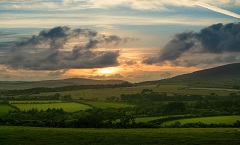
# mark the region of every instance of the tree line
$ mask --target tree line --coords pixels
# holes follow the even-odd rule
[[[135,118],[129,109],[121,110],[116,109],[111,110],[105,109],[107,110],[99,109],[90,109],[85,111],[81,111],[76,113],[67,113],[62,109],[58,109],[52,108],[54,109],[47,109],[46,111],[34,109],[27,111],[11,111],[7,114],[0,117],[0,125],[17,126],[24,126],[45,127],[68,128],[157,128],[161,127],[180,128],[202,128],[225,127],[240,127],[240,122],[239,120],[232,124],[222,124],[224,123],[216,124],[205,124],[200,122],[183,124],[183,125],[178,121],[170,125],[166,126],[160,126],[162,122],[179,119],[197,117],[193,115],[186,115],[169,117],[152,121],[146,123],[142,122],[136,123]],[[112,113],[116,111],[122,111],[122,115],[118,116],[118,113],[114,115]],[[119,117],[120,117],[117,122],[116,117]]]

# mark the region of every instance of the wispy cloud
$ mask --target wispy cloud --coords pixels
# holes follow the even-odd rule
[[[2,19],[0,22],[1,28],[50,28],[59,25],[75,26],[77,27],[80,25],[102,26],[117,25],[153,25],[170,24],[185,25],[200,26],[204,26],[209,25],[213,23],[218,23],[219,21],[225,23],[231,22],[231,19],[223,18],[204,18],[206,17],[201,18],[197,17],[181,15],[169,16],[162,15],[158,16],[142,16],[130,15],[126,16],[122,15],[101,14],[97,15],[93,14],[66,14],[62,13],[61,15],[49,14],[50,15],[42,14],[28,14],[22,13],[24,14],[6,14],[4,15],[10,19]],[[11,19],[11,21],[8,20]]]

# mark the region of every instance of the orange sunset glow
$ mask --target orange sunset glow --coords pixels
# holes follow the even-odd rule
[[[111,1],[107,0],[99,1],[93,0],[87,1],[83,0],[79,1],[34,1],[15,1],[11,2],[4,0],[0,2],[1,15],[0,28],[0,80],[7,81],[27,81],[61,79],[78,77],[103,80],[112,79],[119,79],[133,82],[137,82],[151,80],[158,80],[215,66],[236,62],[240,60],[238,51],[234,46],[238,44],[235,33],[230,33],[238,29],[238,24],[239,16],[238,2],[233,2],[220,0],[217,5],[212,1],[201,0],[195,1],[184,0],[176,1],[159,1],[121,0]],[[224,28],[234,28],[228,31]],[[228,10],[232,5],[232,11]],[[226,34],[223,38],[221,34]],[[225,8],[226,4],[230,7]]]

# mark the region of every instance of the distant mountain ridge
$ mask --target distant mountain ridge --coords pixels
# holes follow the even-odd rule
[[[99,85],[104,84],[102,85],[110,84],[114,85],[115,84],[119,84],[124,83],[127,81],[119,80],[97,80],[81,78],[67,78],[69,79],[53,80],[33,81],[0,81],[0,90],[11,89],[24,89],[42,87],[48,87],[46,88],[58,87],[74,85]]]
[[[205,80],[205,79],[209,80],[214,79],[224,80],[235,79],[239,79],[240,81],[240,63],[232,63],[234,64],[229,64],[212,68],[202,70],[187,74],[180,75],[172,78],[170,79],[198,79]]]
[[[231,63],[233,64],[229,64],[202,70],[186,74],[181,75],[166,79],[153,81],[140,82],[139,85],[151,85],[170,84],[179,84],[186,85],[190,87],[212,87],[229,88],[233,88],[234,85],[240,86],[240,63]]]

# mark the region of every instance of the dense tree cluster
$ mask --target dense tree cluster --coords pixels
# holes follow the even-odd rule
[[[58,109],[52,108],[54,109],[47,109],[46,111],[34,109],[27,111],[11,111],[7,114],[0,117],[0,125],[24,126],[47,127],[60,127],[83,128],[122,128],[143,127],[148,125],[147,124],[139,123],[141,124],[135,123],[134,118],[135,118],[132,114],[127,111],[130,109],[104,109],[106,110],[98,109],[91,109],[74,113],[68,113],[64,111],[62,110],[64,109]],[[118,122],[116,118],[120,118]],[[148,126],[151,127],[149,124]]]
[[[135,122],[135,116],[130,108],[126,109],[90,109],[85,111],[81,111],[76,113],[67,113],[62,109],[58,109],[52,108],[54,109],[47,109],[46,111],[34,109],[27,111],[11,111],[7,114],[0,117],[0,125],[23,126],[46,127],[57,127],[66,128],[64,127],[73,128],[154,128],[159,127],[163,122],[180,119],[198,117],[195,115],[183,115],[168,117],[151,121],[147,123],[140,122],[138,123]],[[163,127],[178,128],[202,128],[225,127],[240,127],[240,123],[239,119],[236,123],[232,124],[206,124],[200,122],[192,123],[182,124],[178,121],[170,125],[167,125]],[[115,119],[119,117],[121,119]]]

